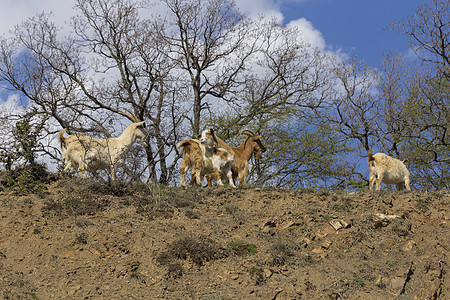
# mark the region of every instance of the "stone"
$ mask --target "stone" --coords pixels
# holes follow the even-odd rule
[[[335,230],[339,230],[339,229],[343,228],[343,226],[339,220],[335,219],[331,220],[329,223]]]
[[[406,252],[410,251],[416,244],[417,243],[413,240],[411,240],[407,242],[402,248],[403,251]]]
[[[327,239],[326,239],[321,243],[321,247],[326,250],[328,250],[330,247],[332,243],[333,242]]]

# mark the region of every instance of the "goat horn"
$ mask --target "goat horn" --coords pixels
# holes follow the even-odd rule
[[[118,113],[128,118],[133,122],[136,123],[140,122],[139,118],[133,113],[129,110],[127,109],[123,109],[129,113],[127,113],[119,111]]]
[[[245,134],[251,137],[256,135],[255,134],[253,131],[252,131],[248,129],[244,129],[241,133],[240,135]]]

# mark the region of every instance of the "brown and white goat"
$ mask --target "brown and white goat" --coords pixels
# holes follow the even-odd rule
[[[86,179],[86,170],[94,171],[104,169],[109,169],[111,173],[111,179],[115,181],[115,175],[116,167],[122,163],[124,159],[124,155],[128,152],[131,146],[137,138],[144,142],[145,136],[143,131],[144,121],[139,121],[137,117],[133,114],[120,113],[126,116],[133,121],[117,138],[111,138],[101,139],[79,134],[70,135],[64,138],[65,128],[59,132],[59,139],[62,151],[62,155],[65,165],[64,172],[70,169],[80,171],[82,177]]]
[[[201,179],[207,174],[217,180],[218,185],[223,185],[221,178],[221,174],[225,175],[229,180],[231,186],[235,187],[232,179],[231,166],[235,156],[225,149],[218,146],[218,141],[212,129],[203,131],[199,140],[193,139],[183,141],[177,144],[177,149],[183,146],[183,158],[182,165],[180,169],[180,183],[183,188],[187,188],[185,181],[185,173],[192,167],[191,184],[192,186],[195,181],[198,185],[201,185]]]
[[[373,150],[367,150],[368,158],[368,163],[370,171],[369,184],[369,190],[372,190],[375,182],[376,184],[376,190],[379,191],[380,189],[381,182],[388,184],[396,184],[397,190],[402,190],[405,186],[408,191],[411,190],[409,185],[410,181],[409,176],[409,172],[405,165],[408,160],[406,159],[402,161],[395,158],[389,156],[383,153],[379,153],[373,154]]]
[[[185,189],[187,188],[185,181],[185,175],[188,170],[192,168],[194,170],[201,170],[203,163],[203,155],[198,140],[190,139],[191,140],[186,140],[179,142],[176,146],[177,149],[183,147],[183,159],[181,164],[180,173],[180,182],[181,186]],[[195,175],[193,170],[192,175],[191,186],[195,180]]]
[[[240,146],[231,148],[234,153],[234,160],[231,168],[232,172],[233,179],[237,179],[240,185],[246,184],[246,180],[249,174],[249,166],[248,162],[254,153],[257,159],[261,159],[263,154],[266,150],[266,148],[262,142],[261,139],[262,136],[256,134],[248,129],[244,129],[240,135],[244,134],[249,136]],[[211,178],[207,175],[206,177],[209,185],[211,185]]]

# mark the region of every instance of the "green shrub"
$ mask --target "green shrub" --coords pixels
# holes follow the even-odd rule
[[[16,193],[20,195],[24,195],[41,192],[47,189],[45,183],[48,183],[50,179],[49,173],[46,170],[45,166],[37,164],[33,165],[18,167],[13,170],[5,171],[4,176],[5,185],[10,188],[16,191]]]
[[[254,254],[257,252],[257,247],[255,244],[246,242],[244,241],[233,241],[235,242],[231,242],[228,244],[234,253],[240,256],[243,256],[251,254],[253,255]]]

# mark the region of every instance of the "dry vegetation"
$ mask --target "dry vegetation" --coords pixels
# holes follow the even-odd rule
[[[0,193],[0,296],[5,299],[450,299],[448,271],[449,234],[449,193],[387,192],[362,191],[353,193],[292,189],[259,188],[252,186],[236,189],[224,188],[184,189],[145,184],[104,186],[90,180],[60,179],[47,185],[47,190],[22,196],[6,188]]]

